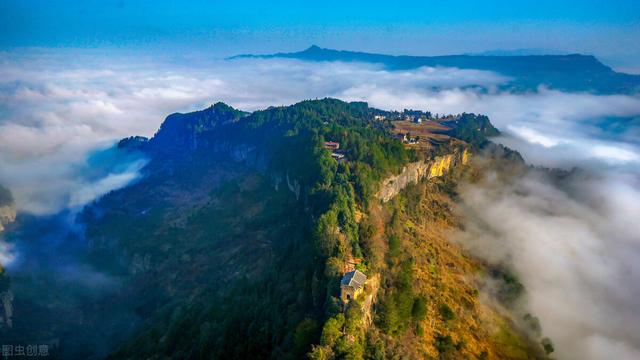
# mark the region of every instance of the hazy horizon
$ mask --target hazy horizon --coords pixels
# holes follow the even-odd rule
[[[400,8],[381,1],[357,2],[326,2],[321,6],[284,1],[269,5],[254,1],[230,3],[201,0],[184,4],[172,1],[133,1],[118,0],[77,2],[66,0],[47,2],[6,1],[0,4],[0,21],[4,28],[0,36],[0,48],[10,47],[149,48],[171,51],[204,51],[222,57],[245,53],[265,53],[299,51],[313,44],[327,48],[391,54],[422,55],[441,55],[525,49],[541,50],[552,52],[592,54],[608,65],[629,72],[638,72],[640,62],[640,3],[630,0],[620,0],[613,3],[594,0],[572,3],[553,1],[524,1],[514,5],[505,1],[490,3],[473,0],[461,0],[451,3],[410,1]]]

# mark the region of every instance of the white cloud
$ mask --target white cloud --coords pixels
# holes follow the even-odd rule
[[[511,133],[531,144],[541,145],[546,148],[554,147],[567,142],[546,135],[530,128],[526,127],[516,126],[512,126],[508,125],[507,128]]]
[[[6,242],[2,239],[0,237],[0,265],[6,266],[8,264],[12,263],[13,259],[14,261],[15,255],[13,249],[13,245]]]
[[[177,111],[189,111],[205,107],[216,101],[224,101],[242,109],[250,110],[291,103],[310,98],[329,96],[355,98],[350,92],[390,92],[402,95],[405,90],[425,87],[448,88],[482,83],[491,86],[504,82],[505,78],[489,72],[470,70],[423,68],[413,71],[389,72],[376,65],[331,63],[312,64],[291,60],[252,60],[226,61],[201,58],[179,59],[146,55],[139,56],[123,53],[106,53],[98,51],[56,50],[28,50],[2,53],[0,72],[0,181],[13,191],[20,210],[35,213],[50,213],[68,205],[67,199],[78,191],[74,166],[83,162],[88,153],[120,138],[132,135],[152,135],[167,114]]]
[[[623,148],[610,145],[595,145],[591,151],[592,156],[596,158],[606,159],[610,162],[617,163],[615,162],[624,163],[631,162],[635,163],[639,162],[640,158],[640,154],[635,150],[628,150]]]
[[[66,206],[70,208],[75,208],[86,204],[96,198],[110,191],[111,190],[120,188],[128,184],[137,178],[139,169],[140,171],[146,164],[146,160],[137,160],[128,164],[126,171],[115,173],[109,173],[105,176],[94,182],[89,182],[78,184],[78,188],[70,193],[69,200]]]
[[[495,263],[506,262],[515,268],[527,290],[528,310],[540,318],[544,333],[556,342],[557,356],[564,359],[601,359],[602,353],[619,354],[618,359],[636,359],[640,354],[640,315],[637,311],[640,288],[638,281],[640,248],[640,223],[636,220],[640,212],[640,200],[639,179],[633,175],[600,175],[578,176],[565,182],[562,190],[544,176],[532,174],[509,183],[501,182],[492,177],[482,185],[468,185],[462,189],[463,213],[469,222],[466,232],[460,234],[460,241],[477,254]]]

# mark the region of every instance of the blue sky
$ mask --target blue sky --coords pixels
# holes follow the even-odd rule
[[[444,54],[527,48],[595,54],[622,67],[640,67],[640,15],[640,0],[601,1],[597,0],[573,1],[554,0],[496,1],[462,0],[442,1],[406,1],[401,4],[388,1],[326,1],[310,3],[302,1],[226,1],[198,0],[189,2],[166,0],[145,1],[107,0],[70,1],[2,0],[0,4],[0,46],[81,47],[137,47],[141,46],[203,49],[222,56],[243,52],[267,52],[296,50],[315,44],[326,47],[400,54]]]

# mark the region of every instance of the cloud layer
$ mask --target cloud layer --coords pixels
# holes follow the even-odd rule
[[[476,112],[486,114],[505,133],[500,141],[522,152],[527,161],[546,166],[583,167],[591,174],[560,188],[543,177],[527,177],[505,186],[466,187],[462,192],[465,209],[470,216],[469,233],[477,242],[467,241],[468,247],[503,250],[478,253],[494,261],[510,258],[528,290],[530,311],[540,317],[545,332],[556,342],[558,354],[568,359],[634,358],[640,349],[639,274],[635,259],[640,258],[638,219],[640,215],[639,173],[640,165],[640,96],[601,96],[553,91],[543,88],[528,94],[514,94],[495,90],[507,78],[486,71],[434,68],[390,72],[374,64],[336,63],[310,63],[292,60],[213,60],[197,55],[138,54],[100,50],[35,50],[0,52],[0,182],[12,189],[20,211],[43,215],[79,205],[132,180],[145,161],[137,158],[119,159],[108,148],[117,139],[132,135],[152,135],[169,112],[197,110],[219,100],[246,111],[328,96],[348,100],[363,100],[383,109],[417,108],[439,113]],[[478,228],[482,224],[490,226],[495,236],[489,237]]]
[[[310,98],[330,96],[348,100],[362,100],[386,109],[419,108],[441,113],[474,112],[488,114],[498,126],[516,139],[504,139],[507,144],[523,143],[521,149],[529,160],[560,166],[554,153],[571,154],[584,162],[594,159],[603,162],[639,163],[637,135],[629,142],[611,141],[593,136],[584,136],[587,131],[599,131],[596,125],[582,122],[593,118],[639,116],[640,98],[627,96],[600,96],[562,93],[542,89],[535,93],[524,95],[497,93],[493,88],[506,80],[503,76],[484,71],[443,68],[421,68],[416,70],[390,72],[372,64],[312,63],[289,60],[212,60],[198,56],[156,56],[98,50],[29,50],[0,53],[0,182],[8,185],[14,193],[21,210],[36,213],[50,213],[69,205],[69,199],[76,188],[88,185],[78,182],[73,167],[82,163],[90,151],[132,134],[152,135],[166,115],[172,112],[195,110],[220,100],[245,110],[253,110],[275,105],[283,105]],[[481,84],[491,90],[482,93],[471,85]]]
[[[544,174],[538,172],[506,184],[491,176],[483,185],[469,185],[462,189],[463,213],[468,221],[467,227],[460,240],[474,252],[494,263],[506,263],[516,270],[527,289],[527,308],[523,311],[532,313],[540,318],[544,334],[551,337],[556,344],[558,358],[566,359],[601,359],[609,356],[618,359],[635,359],[640,357],[640,315],[637,311],[640,288],[638,281],[640,266],[637,260],[640,253],[640,224],[636,221],[640,210],[640,181],[634,176],[609,174],[605,175],[579,173],[564,181],[560,188]]]
[[[77,167],[83,163],[90,152],[107,146],[120,138],[134,134],[151,136],[168,113],[200,109],[220,99],[244,110],[253,110],[274,105],[283,105],[310,98],[332,96],[356,99],[347,92],[367,91],[368,87],[418,88],[426,84],[433,88],[452,88],[479,82],[491,86],[504,81],[503,77],[487,72],[451,69],[419,69],[415,71],[390,73],[374,65],[340,64],[310,64],[297,61],[277,61],[244,60],[238,61],[210,60],[199,57],[156,57],[119,52],[116,56],[97,50],[31,50],[0,53],[0,183],[5,183],[13,191],[20,210],[40,214],[51,213],[77,203],[79,195],[74,192],[92,185],[78,181]]]

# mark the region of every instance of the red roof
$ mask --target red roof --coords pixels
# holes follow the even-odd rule
[[[325,147],[331,148],[338,149],[340,145],[338,142],[327,141],[324,143]]]

